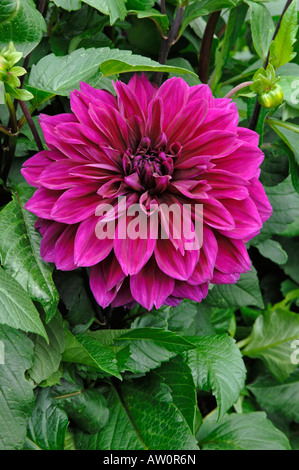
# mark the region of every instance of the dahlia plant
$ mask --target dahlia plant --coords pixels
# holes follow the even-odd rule
[[[298,450],[299,279],[298,270],[299,171],[298,142],[299,64],[297,52],[298,16],[296,0],[260,2],[245,0],[111,0],[0,0],[0,450],[100,450],[96,460],[105,465],[172,464],[199,464],[199,450]]]
[[[48,116],[42,113],[40,121],[48,150],[43,150],[25,162],[22,172],[28,183],[38,188],[31,199],[25,204],[25,208],[38,216],[36,226],[42,234],[41,255],[46,262],[53,262],[59,270],[73,270],[79,267],[90,267],[90,285],[95,298],[102,307],[126,305],[136,301],[148,310],[160,308],[162,304],[175,305],[185,298],[199,302],[207,296],[209,284],[235,283],[241,274],[249,270],[251,265],[245,243],[260,232],[263,223],[271,215],[271,207],[259,178],[263,152],[258,148],[259,134],[238,125],[239,117],[236,105],[231,99],[213,97],[208,85],[198,85],[191,87],[181,78],[170,78],[158,89],[146,77],[134,74],[127,85],[119,80],[115,84],[116,97],[110,92],[95,89],[82,82],[79,90],[71,92],[71,113]],[[131,234],[129,225],[134,215],[126,218],[125,237],[119,229],[119,222],[134,203],[138,204],[149,218],[154,210],[160,211],[155,233]],[[183,222],[183,207],[189,207],[192,233],[199,237],[194,229],[196,218],[202,217],[202,242],[192,249],[186,249],[183,230],[176,236],[176,216]],[[113,212],[116,219],[114,234],[98,237],[96,232],[99,222],[105,223],[108,217],[96,215],[98,205],[115,207],[119,197],[126,197],[122,207]],[[175,203],[179,209],[170,221],[168,209]],[[162,238],[162,228],[169,235]]]

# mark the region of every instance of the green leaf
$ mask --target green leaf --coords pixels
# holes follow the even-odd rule
[[[0,248],[1,264],[5,269],[27,292],[31,299],[40,302],[44,308],[47,316],[47,322],[55,315],[58,303],[58,294],[52,278],[52,267],[43,261],[40,255],[40,243],[41,237],[34,227],[36,216],[27,211],[23,208],[24,204],[32,194],[33,190],[19,184],[14,192],[12,201],[4,207],[0,213]]]
[[[60,7],[68,11],[72,11],[79,10],[81,7],[81,0],[50,0],[58,7]]]
[[[263,301],[256,272],[254,268],[249,272],[241,275],[239,281],[235,284],[215,285],[206,298],[206,303],[213,306],[221,308],[234,308],[247,305],[250,306],[255,306],[263,308]]]
[[[190,23],[190,22],[194,20],[200,16],[203,16],[215,11],[223,9],[231,9],[236,7],[240,2],[239,0],[205,0],[198,2],[190,2],[185,9],[182,23],[180,31],[180,36],[185,29]]]
[[[188,365],[181,356],[176,356],[165,363],[158,369],[153,372],[161,377],[170,390],[174,404],[193,434],[195,429],[195,422],[197,406],[197,400],[195,384],[193,378],[190,367]]]
[[[230,11],[225,31],[225,33],[221,49],[219,53],[215,57],[216,64],[211,85],[211,89],[215,90],[216,87],[221,78],[223,69],[229,56],[230,51],[240,33],[242,27],[247,13],[248,7],[245,3],[243,3]]]
[[[35,398],[35,406],[29,421],[28,426],[27,436],[39,449],[46,450],[63,450],[66,432],[69,422],[67,414],[54,403],[52,398],[50,388],[45,389],[38,389]]]
[[[195,74],[189,70],[182,68],[162,65],[146,57],[135,55],[130,52],[132,51],[104,48],[91,48],[86,50],[81,48],[76,50],[67,56],[56,56],[53,54],[43,57],[37,64],[32,66],[28,84],[28,88],[34,95],[34,89],[54,95],[68,96],[70,91],[79,87],[79,82],[94,79],[95,74],[106,76],[111,76],[119,73],[139,71],[157,71],[166,72]]]
[[[297,23],[297,0],[293,0],[284,14],[277,34],[275,38],[272,42],[270,46],[270,52],[269,63],[271,63],[275,69],[291,61],[296,55],[293,51],[293,45],[296,40],[296,36],[298,28]]]
[[[291,421],[299,422],[299,372],[298,368],[294,373],[290,375],[284,383],[280,383],[270,376],[260,376],[251,384],[247,387],[254,395],[260,406],[269,413],[275,413],[282,414]]]
[[[92,324],[95,318],[92,304],[87,292],[83,275],[83,273],[79,270],[67,272],[56,271],[54,275],[54,280],[60,295],[60,299],[64,304],[68,311],[68,313],[63,317],[70,323],[70,328],[73,334],[82,333]]]
[[[299,214],[299,197],[292,184],[290,176],[276,186],[265,187],[265,190],[273,210],[272,216],[264,223],[260,234],[256,240],[262,240],[270,237],[274,234],[278,234],[284,231],[287,227],[287,225],[294,221]]]
[[[253,412],[245,414],[232,414],[226,417],[217,425],[212,429],[207,427],[208,434],[204,435],[204,430],[202,430],[202,435],[200,441],[200,445],[203,450],[290,450],[290,445],[286,436],[279,430],[266,418],[266,414],[262,412]]]
[[[237,400],[244,385],[245,381],[246,371],[241,354],[233,339],[225,333],[220,335],[193,337],[188,337],[189,341],[195,345],[197,349],[187,352],[187,362],[192,372],[196,386],[205,391],[212,391],[216,398],[218,406],[218,418],[222,417]]]
[[[43,386],[42,382],[46,380],[58,371],[62,357],[62,353],[65,348],[65,330],[62,325],[62,318],[57,314],[45,327],[49,340],[49,344],[47,344],[44,338],[37,336],[34,340],[34,362],[29,372],[30,376],[35,383]]]
[[[251,22],[250,20],[252,37],[254,47],[259,57],[265,62],[274,31],[274,25],[271,14],[266,6],[260,3],[248,2],[250,6],[251,10]]]
[[[248,343],[242,351],[245,356],[262,359],[265,364],[273,376],[279,381],[285,380],[295,369],[296,365],[292,358],[293,351],[292,346],[293,341],[299,339],[299,319],[298,315],[282,308],[278,308],[275,310],[267,311],[256,319]]]
[[[153,381],[146,378],[136,380],[132,383],[123,383],[117,388],[112,387],[107,394],[107,398],[109,410],[109,419],[107,424],[100,433],[92,435],[78,433],[76,441],[77,449],[95,450],[198,450],[195,439],[175,406],[165,400],[165,393],[162,385],[154,387],[155,393],[153,393]]]
[[[0,49],[8,45],[10,41],[14,42],[15,47],[18,52],[23,52],[24,57],[34,49],[42,39],[43,33],[46,29],[46,25],[42,15],[37,10],[33,0],[0,0]]]
[[[31,383],[25,379],[24,372],[31,367],[33,354],[33,344],[29,338],[22,332],[7,326],[0,325],[0,341],[4,346],[4,363],[0,363],[0,424],[1,428],[0,439],[0,450],[21,450],[25,441],[27,424],[34,406],[34,396]]]
[[[84,389],[76,384],[73,384],[64,380],[61,380],[61,384],[56,386],[54,400],[55,404],[64,410],[73,423],[80,429],[92,434],[97,432],[105,426],[108,420],[109,414],[106,400],[100,390],[95,388]]]
[[[68,362],[73,362],[79,364],[84,364],[95,368],[106,375],[111,375],[121,379],[117,365],[117,362],[115,354],[113,350],[107,346],[105,346],[93,338],[83,334],[73,335],[66,329],[66,347],[63,353],[63,361]]]
[[[261,255],[269,259],[278,264],[284,264],[288,261],[288,257],[287,253],[283,249],[280,243],[274,240],[268,239],[267,240],[259,242],[259,243],[255,245],[256,247],[259,251]]]
[[[27,332],[32,332],[40,335],[48,341],[48,337],[38,312],[27,294],[17,281],[12,278],[5,270],[0,267],[0,323],[5,324],[17,329],[20,329]]]
[[[189,349],[195,348],[192,344],[182,337],[172,332],[157,328],[137,328],[139,329],[128,330],[116,339],[115,344],[123,346],[130,344],[130,357],[127,361],[126,365],[127,369],[135,373],[143,373],[160,366],[162,362],[168,361],[171,358]]]
[[[124,20],[127,12],[125,4],[127,0],[81,0],[85,3],[93,7],[103,13],[110,16],[110,24],[113,25],[118,18]]]
[[[154,21],[159,29],[163,35],[167,35],[167,32],[169,28],[169,20],[167,15],[165,14],[161,14],[158,10],[152,9],[148,10],[141,11],[135,10],[129,10],[128,13],[129,14],[135,15],[140,19],[148,18]]]

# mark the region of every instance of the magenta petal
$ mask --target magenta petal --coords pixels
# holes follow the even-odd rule
[[[67,159],[51,163],[47,167],[40,175],[39,179],[39,183],[46,188],[58,190],[65,189],[78,185],[81,181],[81,179],[77,177],[72,177],[70,173],[72,169],[76,168],[78,164],[77,162],[73,162]]]
[[[184,298],[192,300],[196,302],[199,302],[207,296],[209,283],[204,283],[196,286],[188,284],[187,282],[177,281],[176,281],[174,290],[173,290],[172,294],[175,298],[176,297],[184,299]]]
[[[66,228],[58,239],[55,246],[55,264],[58,269],[66,271],[73,270],[77,268],[74,262],[74,241],[77,229],[77,225],[71,225]]]
[[[163,303],[171,293],[174,287],[174,280],[162,272],[158,267],[153,256],[144,267],[135,275],[131,276],[130,283],[131,293],[135,300],[148,310],[151,310],[153,307],[160,308]]]
[[[152,239],[150,236],[150,224],[148,224],[147,229],[143,234],[140,230],[140,237],[135,238],[134,227],[132,226],[133,218],[126,216],[121,216],[119,219],[114,242],[114,251],[118,261],[122,269],[126,275],[130,274],[131,275],[138,273],[147,262],[152,255],[156,244],[156,240],[154,233]],[[125,237],[122,233],[121,227],[125,227],[126,231]],[[156,226],[155,231],[156,233],[157,228]]]
[[[141,75],[135,74],[133,76],[129,81],[128,86],[132,91],[136,97],[138,102],[139,102],[143,111],[147,111],[148,104],[153,98],[157,92],[157,87],[149,81],[144,72]]]
[[[51,213],[52,218],[57,221],[69,224],[73,224],[83,220],[95,213],[97,207],[101,200],[101,198],[95,193],[98,188],[98,185],[87,184],[82,186],[69,189],[63,193],[53,206]]]
[[[164,240],[158,239],[155,250],[155,257],[158,265],[162,272],[175,279],[182,280],[187,280],[191,276],[198,261],[199,255],[199,250],[185,250],[184,256],[177,250],[176,250],[171,241],[166,239]]]
[[[39,178],[41,173],[51,164],[55,161],[51,155],[56,153],[48,151],[41,151],[26,161],[21,171],[22,174],[28,183],[33,186],[38,187],[40,186]]]
[[[39,217],[47,219],[51,219],[51,212],[54,205],[62,194],[62,191],[56,191],[47,189],[43,187],[39,187],[34,194],[31,199],[30,199],[25,203],[24,208],[33,213]]]
[[[40,251],[42,259],[46,262],[55,262],[55,246],[56,242],[63,232],[67,226],[65,224],[61,224],[56,222],[50,222],[49,226],[47,227],[45,231],[41,230],[42,238],[40,246]]]
[[[250,181],[249,192],[252,200],[253,200],[261,218],[262,222],[265,222],[271,216],[273,211],[265,192],[264,188],[260,181],[256,177]]]
[[[122,306],[126,307],[131,308],[136,304],[130,290],[130,282],[129,278],[126,278],[121,286],[111,304],[112,307],[115,308]]]
[[[95,265],[90,268],[90,286],[94,296],[99,305],[105,308],[110,304],[116,296],[121,284],[116,286],[112,289],[108,290],[107,285],[107,278],[108,274],[107,269],[107,264],[105,260]]]
[[[219,271],[215,269],[213,277],[211,281],[211,283],[216,284],[232,284],[238,282],[238,281],[240,277],[240,273],[234,273],[226,274]]]
[[[92,215],[80,223],[75,239],[74,254],[75,263],[79,266],[93,266],[107,257],[113,248],[113,239],[106,238],[104,239],[98,239],[96,235],[96,226],[99,218],[93,215]]]
[[[165,131],[171,123],[181,111],[185,106],[187,102],[189,93],[189,87],[183,79],[179,78],[173,77],[162,84],[158,91],[156,96],[161,98],[163,102],[164,106],[167,111],[163,118],[163,130]]]
[[[214,266],[218,251],[218,246],[216,238],[212,230],[209,227],[205,226],[203,228],[203,241],[202,246],[200,250],[199,259],[191,276],[187,282],[193,285],[198,285],[202,283],[210,280],[213,276]]]
[[[254,236],[259,233],[262,225],[262,222],[256,206],[249,196],[247,199],[241,200],[239,201],[231,199],[222,199],[221,202],[230,213],[235,223],[235,227],[230,231],[229,236],[233,238],[243,239]],[[226,232],[222,234],[227,235]]]
[[[218,252],[215,264],[216,269],[223,273],[229,274],[230,273],[240,273],[248,271],[251,269],[251,261],[247,252],[246,246],[244,242],[240,240],[236,240],[217,234]]]

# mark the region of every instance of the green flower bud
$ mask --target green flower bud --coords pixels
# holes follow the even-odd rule
[[[274,108],[278,106],[282,103],[283,99],[283,91],[281,87],[277,84],[275,84],[270,90],[265,92],[258,96],[258,101],[260,105],[268,109]]]
[[[6,59],[4,57],[0,56],[0,81],[4,81],[6,79],[8,71],[8,65]]]

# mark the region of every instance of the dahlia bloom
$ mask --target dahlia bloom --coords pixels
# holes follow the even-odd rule
[[[181,78],[170,78],[158,89],[143,75],[135,74],[127,85],[118,80],[114,85],[117,96],[81,82],[79,91],[71,92],[71,113],[53,116],[41,115],[40,122],[49,150],[42,151],[25,162],[22,172],[28,183],[38,188],[32,198],[26,203],[25,208],[38,216],[36,226],[42,235],[41,256],[46,262],[53,262],[59,270],[71,270],[81,267],[90,267],[90,285],[97,302],[103,307],[128,305],[137,302],[147,309],[164,305],[177,305],[184,297],[200,302],[207,294],[209,284],[235,283],[243,272],[250,270],[251,266],[245,243],[258,234],[264,221],[271,216],[271,208],[259,178],[263,154],[258,147],[259,136],[255,132],[238,126],[238,112],[235,104],[229,99],[213,97],[207,85],[188,86]],[[202,241],[190,249],[186,249],[187,236],[174,234],[175,219],[167,219],[167,208],[175,203],[180,208],[187,207],[190,218],[190,229],[199,240],[195,230],[196,221],[201,219]],[[125,222],[130,236],[132,216],[125,217],[125,212],[133,205],[139,206],[147,218],[158,209],[158,216],[154,235],[147,230],[147,237],[121,236],[120,224]],[[115,232],[113,237],[99,237],[96,232],[99,222],[107,223],[109,218],[114,221]],[[97,207],[107,207],[108,215],[97,215]],[[122,210],[117,205],[120,198],[125,198]],[[183,224],[183,214],[178,220]]]

